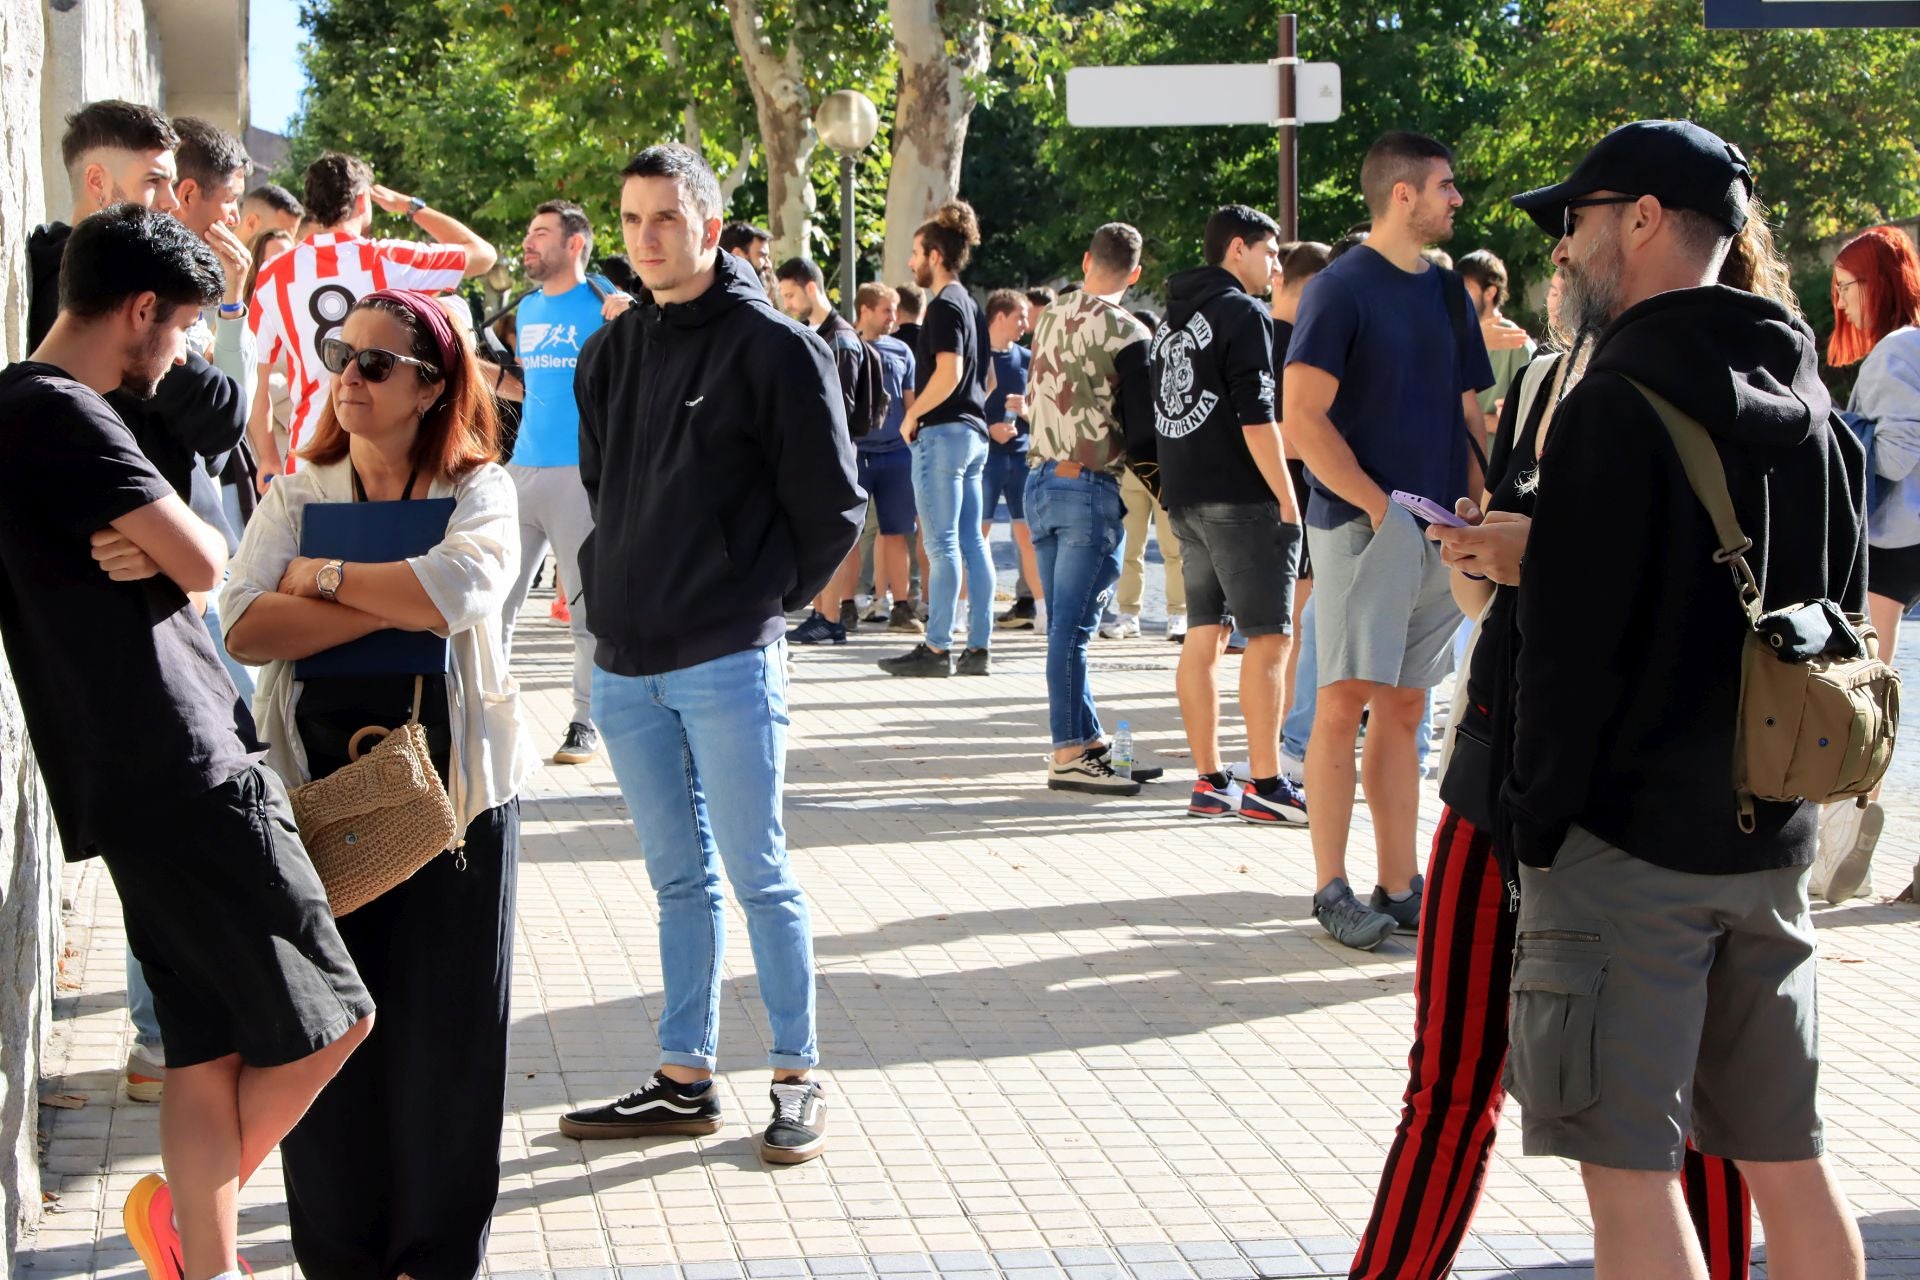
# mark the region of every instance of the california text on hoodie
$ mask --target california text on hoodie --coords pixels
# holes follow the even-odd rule
[[[666,673],[766,645],[784,634],[786,613],[816,596],[857,538],[865,512],[834,359],[818,334],[774,311],[757,276],[740,259],[721,253],[712,287],[685,303],[636,306],[594,334],[581,352],[574,387],[580,414],[580,469],[596,523],[579,557],[599,667],[624,677]]]
[[[1585,377],[1560,405],[1540,463],[1538,495],[1518,598],[1514,749],[1499,819],[1514,857],[1525,866],[1549,867],[1573,823],[1648,863],[1691,874],[1733,874],[1809,864],[1816,853],[1817,805],[1761,802],[1751,834],[1739,827],[1732,773],[1744,621],[1728,568],[1712,561],[1718,543],[1661,422],[1627,376],[1663,395],[1713,434],[1768,610],[1824,596],[1857,613],[1865,601],[1864,458],[1850,431],[1834,427],[1810,329],[1772,301],[1716,285],[1660,294],[1629,309],[1602,334]]]
[[[1162,503],[1170,510],[1197,503],[1273,503],[1276,499],[1245,443],[1244,426],[1276,421],[1273,372],[1273,332],[1268,307],[1248,294],[1226,268],[1210,266],[1183,271],[1168,279],[1168,313],[1151,346]]]

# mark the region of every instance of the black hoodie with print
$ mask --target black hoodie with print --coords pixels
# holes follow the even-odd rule
[[[866,511],[845,418],[845,400],[831,354],[819,335],[774,310],[757,275],[741,259],[721,253],[712,287],[688,303],[637,306],[595,332],[582,350],[574,380],[580,420],[581,474],[596,524],[581,552],[581,570],[599,666],[626,676],[661,674],[766,645],[784,634],[785,614],[818,594],[857,538]]]
[[[1221,266],[1208,266],[1179,273],[1168,279],[1168,312],[1150,347],[1162,502],[1170,510],[1194,503],[1273,503],[1277,500],[1245,442],[1244,426],[1276,421],[1273,370],[1273,327],[1267,306],[1247,293],[1236,278]]]
[[[1540,463],[1538,494],[1518,597],[1514,747],[1498,822],[1513,854],[1522,865],[1550,867],[1572,823],[1646,861],[1690,874],[1732,874],[1808,864],[1816,851],[1817,805],[1759,802],[1755,831],[1740,830],[1732,774],[1745,623],[1729,568],[1712,559],[1719,544],[1661,422],[1627,376],[1658,392],[1713,433],[1767,609],[1825,597],[1859,613],[1865,601],[1864,457],[1851,432],[1834,428],[1811,330],[1772,301],[1716,285],[1660,294],[1627,310],[1601,337],[1585,377],[1560,405]]]

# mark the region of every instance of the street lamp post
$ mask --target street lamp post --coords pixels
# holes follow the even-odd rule
[[[841,168],[841,209],[842,311],[848,320],[855,319],[855,296],[858,284],[855,257],[855,213],[854,209],[855,169],[858,157],[872,142],[878,131],[878,112],[873,102],[857,90],[842,90],[825,97],[815,116],[815,128],[824,143],[839,155]]]

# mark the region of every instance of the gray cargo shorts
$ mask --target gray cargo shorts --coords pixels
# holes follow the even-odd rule
[[[1693,875],[1646,863],[1576,825],[1548,871],[1521,866],[1522,895],[1512,973],[1506,1086],[1523,1106],[1523,1150],[1615,1169],[1680,1170],[1688,1137],[1703,1152],[1737,1160],[1788,1161],[1816,1158],[1824,1149],[1816,1096],[1818,1078],[1815,943],[1806,889],[1807,867],[1730,875]]]

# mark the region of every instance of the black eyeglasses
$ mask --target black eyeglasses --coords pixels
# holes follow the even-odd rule
[[[1599,206],[1631,204],[1644,197],[1637,195],[1618,195],[1616,196],[1592,197],[1569,201],[1563,208],[1563,238],[1569,238],[1574,234],[1575,224],[1574,212],[1578,209]]]
[[[356,364],[362,377],[369,383],[382,383],[389,378],[398,364],[416,366],[427,380],[437,380],[440,375],[436,366],[415,358],[376,348],[356,350],[340,338],[327,338],[320,344],[319,355],[323,366],[332,374],[342,374],[350,363]]]

